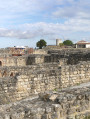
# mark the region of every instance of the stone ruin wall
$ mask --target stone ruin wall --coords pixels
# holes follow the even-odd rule
[[[41,49],[35,49],[33,52],[33,54],[47,54],[47,51],[49,50]]]
[[[66,61],[67,61],[65,56],[65,58],[61,57],[60,62],[57,62],[56,58],[60,58],[59,55],[52,55],[55,57],[51,57],[49,53],[46,57],[50,56],[51,59],[46,58],[46,60],[42,57],[45,57],[41,55],[39,56],[33,57],[32,56],[31,61],[34,57],[35,61],[31,63],[34,65],[30,65],[30,62],[27,62],[27,58],[29,60],[28,58],[24,57],[11,57],[11,59],[7,58],[7,60],[3,58],[2,60],[3,64],[6,62],[7,65],[2,65],[2,67],[0,67],[0,119],[52,119],[84,119],[85,116],[90,114],[90,92],[89,94],[90,89],[87,88],[86,87],[84,91],[83,88],[75,90],[66,90],[66,94],[61,88],[77,85],[79,86],[81,83],[90,81],[90,63],[89,54],[84,61],[79,62],[76,64],[69,64],[67,65]],[[53,97],[56,97],[54,103],[51,99],[48,103],[48,96],[46,93],[46,95],[42,97],[38,97],[39,93],[43,93],[50,90],[50,91],[54,92],[58,90],[59,88],[60,92],[62,90],[62,92],[61,92],[52,93]],[[16,101],[30,97],[30,99],[34,99],[35,94],[37,98],[36,101],[34,100],[28,102],[28,100],[24,101],[21,102],[20,105],[16,103],[12,104],[11,102],[16,102]],[[45,63],[45,61],[51,61],[51,63]],[[3,106],[2,104],[8,104]],[[42,59],[39,61],[40,57]]]
[[[74,85],[78,85],[81,83],[90,81],[90,61],[87,61],[90,57],[88,52],[85,48],[85,51],[82,51],[83,52],[87,54],[87,55],[85,58],[86,62],[84,61],[78,62],[78,64],[74,64],[70,65],[69,63],[67,66],[67,57],[62,57],[62,54],[66,56],[67,53],[62,50],[63,51],[52,51],[51,55],[32,55],[25,57],[19,56],[21,57],[6,57],[0,58],[0,61],[2,61],[2,67],[0,67],[0,75],[1,85],[0,83],[1,89],[1,93],[4,92],[2,95],[6,95],[7,98],[11,97],[10,98],[11,101],[19,100],[23,98],[25,98],[31,95],[32,94],[36,94],[50,90],[60,89],[64,87],[69,87]],[[70,49],[69,54],[69,55],[71,54],[72,51]],[[80,54],[80,58],[81,56],[83,60],[82,54]],[[79,50],[75,50],[76,53]],[[72,60],[72,58],[70,62],[74,61]],[[12,83],[13,84],[15,85],[12,86]],[[11,92],[13,92],[13,96],[12,94]],[[55,54],[52,53],[56,52],[55,53]],[[58,58],[58,62],[57,60]],[[76,57],[75,58],[76,60]],[[32,64],[34,65],[31,65]],[[9,82],[10,81],[12,82]],[[10,86],[11,85],[11,88]]]
[[[90,48],[60,48],[60,46],[58,50],[58,48],[53,48],[55,49],[51,48],[49,50],[49,48],[44,49],[46,50],[47,49],[48,53],[57,52],[57,51],[61,53],[64,52],[69,53],[73,53],[84,52],[82,53],[90,52]]]
[[[56,87],[59,88],[59,83],[60,85],[58,78],[61,76],[58,73],[60,72],[55,71],[56,68],[57,70],[57,64],[45,65],[45,63],[43,67],[42,65],[40,66],[36,66],[32,65],[34,66],[24,67],[19,67],[18,69],[14,67],[13,68],[9,68],[6,70],[6,68],[1,68],[3,73],[4,70],[4,72],[6,71],[7,75],[4,75],[0,80],[0,85],[1,89],[0,93],[2,96],[3,98],[6,94],[6,99],[8,99],[12,102],[13,101],[19,100],[23,98],[25,98],[31,95],[32,94],[36,94],[41,92],[45,92],[47,90],[54,90]],[[13,72],[13,76],[9,74],[11,73],[8,72]],[[45,67],[46,65],[46,69]],[[49,67],[49,71],[48,69]],[[54,68],[54,71],[53,69]],[[8,103],[8,100],[7,101]]]
[[[55,69],[53,70],[57,69],[58,65],[57,63],[48,63],[50,64],[45,63],[45,64],[30,65],[24,66],[17,66],[19,67],[15,66],[6,66],[0,67],[0,78],[10,77],[14,76],[14,77],[18,75],[23,75],[21,74],[26,75],[27,75],[35,73],[35,74],[40,73],[38,71],[44,70],[44,69],[48,71],[50,69]]]
[[[45,62],[49,62],[47,63],[52,62],[59,62],[63,60],[63,59],[67,60],[65,62],[65,66],[66,64],[70,65],[68,64],[74,65],[79,63],[79,61],[90,61],[90,49],[84,49],[86,50],[82,49],[84,50],[78,49],[63,49],[61,50],[52,50],[48,51],[48,55],[45,56],[44,61]]]
[[[0,119],[89,119],[90,117],[90,82],[88,86],[86,86],[84,85],[66,89],[62,90],[58,90],[53,92],[49,92],[43,95],[44,94],[40,94],[38,97],[37,95],[32,98],[33,97],[31,97],[27,99],[22,100],[18,102],[12,103],[8,103],[8,105],[1,105],[0,108]]]
[[[34,55],[29,55],[27,58],[26,65],[32,65],[35,64],[33,65],[37,64],[41,64],[45,62],[44,60],[46,55],[42,54],[32,54]]]
[[[11,67],[6,70],[5,69],[7,68],[1,68],[1,71],[6,71],[7,75],[4,75],[0,80],[0,85],[1,89],[0,93],[2,96],[3,98],[6,94],[6,99],[8,99],[12,102],[13,101],[20,100],[29,96],[33,94],[37,94],[43,92],[51,90],[61,89],[65,87],[69,87],[75,85],[79,85],[84,82],[89,82],[90,80],[90,62],[80,62],[79,64],[75,65],[58,66],[58,64],[56,63],[52,64],[52,63],[50,64],[46,63],[48,64],[37,65],[33,65],[26,67],[21,67],[17,68],[13,67],[11,69]],[[13,72],[13,75],[10,74]],[[8,102],[8,101],[9,100],[5,101]]]
[[[26,57],[21,56],[17,57],[7,56],[1,56],[0,59],[0,66],[3,66],[1,67],[6,66],[26,66]]]
[[[0,48],[0,54],[9,54],[9,49],[7,48]]]
[[[67,64],[73,64],[71,65],[79,63],[79,61],[90,61],[90,49],[86,50],[88,49],[82,49],[84,50],[78,49],[63,49],[61,50],[50,50],[49,49],[48,54],[43,54],[45,53],[40,54],[36,54],[21,56],[10,56],[7,52],[7,56],[6,54],[4,55],[3,56],[1,52],[0,57],[0,66],[23,66],[32,65],[46,63],[57,62],[61,62],[66,65]],[[43,51],[41,52],[44,52],[44,48]],[[65,60],[65,62],[62,61]]]
[[[90,61],[85,62],[86,61],[80,62],[78,63],[80,64],[74,65],[67,65],[63,66],[65,65],[61,66],[61,77],[62,87],[69,87],[75,85],[80,85],[81,83],[88,82],[90,81]]]

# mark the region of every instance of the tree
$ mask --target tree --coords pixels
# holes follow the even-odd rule
[[[62,43],[67,46],[72,46],[73,44],[74,43],[70,40],[66,40]]]
[[[36,43],[36,46],[40,48],[38,49],[42,49],[43,46],[47,46],[45,45],[47,44],[45,40],[42,39]]]
[[[60,43],[59,46],[62,47],[65,45],[62,43]]]

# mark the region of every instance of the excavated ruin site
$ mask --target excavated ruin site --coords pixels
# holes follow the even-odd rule
[[[44,49],[40,51],[38,50],[34,52],[34,54],[19,56],[12,56],[8,51],[4,50],[0,50],[0,119],[90,119],[90,50],[89,48],[85,49],[78,49],[72,48],[74,49],[63,49],[53,50],[49,49],[45,51],[44,50]]]

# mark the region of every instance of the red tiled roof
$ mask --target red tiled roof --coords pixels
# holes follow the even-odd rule
[[[90,44],[89,42],[82,40],[76,43],[77,44]]]

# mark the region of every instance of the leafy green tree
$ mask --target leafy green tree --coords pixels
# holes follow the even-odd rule
[[[62,47],[65,45],[62,43],[60,43],[59,46]]]
[[[74,43],[70,40],[66,40],[62,43],[67,46],[72,46],[73,44]]]
[[[44,39],[42,39],[36,43],[36,46],[40,48],[38,49],[42,49],[42,47],[46,46],[47,43],[46,42]]]

